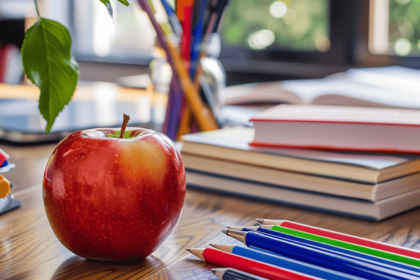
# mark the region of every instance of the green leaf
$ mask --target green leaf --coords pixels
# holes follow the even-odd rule
[[[75,90],[79,74],[79,68],[71,53],[71,38],[67,28],[57,22],[43,18],[39,18],[37,22],[27,30],[22,47],[22,58],[25,72],[28,78],[40,89],[39,108],[41,114],[47,122],[46,132],[49,132],[55,120],[58,115],[70,101]]]
[[[111,9],[112,12],[112,8],[111,5],[110,0],[100,0],[108,9],[109,10]],[[126,0],[118,0],[118,1],[126,6],[129,6],[129,2]]]
[[[110,16],[113,17],[113,10],[112,6],[110,2],[110,0],[100,0],[106,7]],[[126,0],[118,0],[118,1],[126,6],[129,6],[129,2]]]
[[[129,6],[129,2],[126,0],[118,0],[118,1],[126,6]]]
[[[111,16],[112,19],[113,16],[113,9],[111,4],[109,0],[100,0],[106,7],[110,16]]]

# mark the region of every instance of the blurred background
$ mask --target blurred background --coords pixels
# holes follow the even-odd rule
[[[283,0],[231,0],[220,32],[222,45],[220,59],[227,73],[227,85],[237,84],[247,81],[279,80],[287,78],[318,78],[352,67],[396,64],[413,67],[420,67],[419,53],[420,47],[420,0]],[[116,82],[119,76],[145,72],[153,57],[156,35],[146,15],[141,10],[136,1],[132,1],[129,7],[117,4],[115,0],[111,1],[114,8],[114,21],[107,15],[106,10],[99,1],[89,0],[41,0],[40,5],[44,16],[58,21],[68,27],[72,34],[74,55],[81,65],[81,80],[90,80]],[[0,43],[21,46],[25,29],[33,23],[35,14],[33,0],[1,0],[0,5]]]
[[[228,86],[255,82],[278,81],[294,79],[319,79],[352,68],[397,65],[413,68],[420,68],[420,0],[231,0],[225,13],[212,54],[221,62],[224,77],[222,82]],[[94,105],[78,101],[83,94],[76,94],[75,102],[58,119],[54,129],[60,128],[60,121],[66,119],[63,129],[69,126],[68,122],[77,119],[82,123],[75,128],[119,123],[120,112],[132,112],[138,114],[137,121],[142,124],[156,121],[161,125],[165,114],[165,98],[160,98],[160,107],[146,113],[144,109],[156,100],[156,96],[122,98],[127,102],[113,107],[109,104],[113,99],[112,90],[119,86],[145,89],[150,82],[146,74],[151,73],[149,66],[154,60],[153,68],[159,68],[158,76],[151,79],[165,84],[160,92],[168,91],[170,69],[163,67],[156,58],[162,57],[162,52],[157,49],[156,34],[147,16],[140,8],[137,1],[130,1],[130,7],[123,6],[115,0],[110,0],[115,11],[113,20],[108,14],[104,5],[97,0],[38,0],[42,16],[62,23],[70,30],[73,40],[73,53],[80,66],[79,84],[84,85],[94,82],[105,82],[114,84],[95,88],[95,92],[85,94],[100,97],[96,112],[86,110]],[[7,84],[31,84],[23,75],[20,53],[25,31],[37,20],[33,0],[0,0],[0,82]],[[41,133],[45,123],[39,115],[35,99],[22,107],[19,102],[14,109],[10,100],[18,96],[7,89],[11,97],[0,99],[0,129],[16,130],[22,122],[26,127],[35,122],[35,131]],[[166,17],[165,11],[157,9],[156,14],[157,19]],[[25,116],[17,118],[17,108],[25,108]],[[28,117],[26,113],[32,110],[33,114]],[[83,112],[82,117],[76,112]],[[86,121],[96,118],[93,122]]]

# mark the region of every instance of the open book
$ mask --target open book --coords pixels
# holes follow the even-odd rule
[[[300,104],[335,105],[379,107],[415,108],[420,109],[420,87],[412,87],[413,84],[418,84],[420,80],[420,71],[401,67],[385,67],[381,68],[351,69],[342,74],[323,79],[286,81],[249,84],[229,87],[223,90],[220,94],[220,101],[226,105],[233,105],[257,103],[277,103]],[[399,87],[398,80],[402,81]]]

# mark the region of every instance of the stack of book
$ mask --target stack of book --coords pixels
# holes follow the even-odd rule
[[[361,108],[293,105],[280,105],[263,112],[254,117],[255,128],[237,127],[208,132],[185,135],[181,151],[187,174],[187,183],[189,187],[214,191],[287,204],[295,205],[375,220],[381,220],[416,207],[420,205],[420,144],[416,151],[416,134],[420,129],[420,112],[409,110]],[[383,151],[380,153],[372,153],[368,150]],[[397,150],[401,153],[389,153]],[[391,121],[392,117],[399,116]]]
[[[16,166],[8,161],[9,157],[1,148],[0,150],[0,215],[19,207],[20,207],[21,203],[19,200],[15,200],[11,192],[12,185],[2,174],[6,173],[12,170]]]

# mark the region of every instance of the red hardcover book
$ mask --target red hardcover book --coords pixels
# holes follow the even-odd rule
[[[251,146],[286,147],[314,149],[339,150],[374,152],[388,152],[413,153],[420,154],[420,110],[336,106],[294,105],[287,105],[283,104],[264,111],[250,119],[254,122],[255,136]]]

